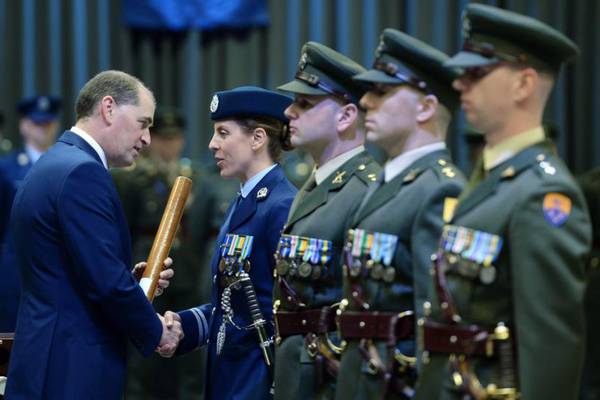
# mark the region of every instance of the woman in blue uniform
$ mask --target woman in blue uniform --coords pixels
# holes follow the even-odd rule
[[[255,87],[241,87],[236,89],[215,93],[210,106],[211,118],[214,122],[214,133],[209,145],[223,178],[240,180],[240,194],[232,202],[218,236],[212,261],[213,286],[211,303],[179,312],[185,335],[176,354],[184,354],[204,345],[209,345],[205,399],[269,399],[272,380],[263,352],[259,346],[259,339],[250,310],[251,300],[246,292],[249,277],[255,292],[258,306],[266,322],[264,327],[269,337],[273,334],[272,299],[274,256],[279,237],[296,191],[295,187],[289,182],[278,162],[282,152],[290,148],[286,125],[288,121],[283,112],[292,100],[278,93]]]

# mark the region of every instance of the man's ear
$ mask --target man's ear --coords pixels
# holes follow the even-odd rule
[[[353,125],[356,120],[358,116],[359,111],[357,106],[353,103],[349,103],[341,107],[337,114],[337,128],[338,132],[342,132],[346,130]]]
[[[519,71],[518,70],[514,86],[513,98],[515,102],[521,102],[525,100],[530,97],[534,92],[538,86],[539,82],[539,76],[536,70],[532,68],[526,68]]]
[[[106,96],[101,99],[99,106],[99,112],[104,121],[110,126],[113,122],[115,117],[117,105],[112,96]]]
[[[421,124],[425,123],[433,118],[437,109],[439,103],[437,97],[434,95],[429,94],[424,96],[420,101],[417,110],[416,121]]]
[[[252,150],[256,151],[263,147],[266,144],[268,135],[267,134],[263,127],[256,127],[252,133],[251,144],[251,146]]]

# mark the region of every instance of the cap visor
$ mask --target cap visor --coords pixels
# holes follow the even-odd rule
[[[476,53],[461,51],[449,59],[444,63],[444,67],[452,67],[465,68],[483,66],[490,65],[498,63],[499,60],[495,58],[490,58],[484,57]]]
[[[45,123],[53,121],[57,119],[57,115],[53,114],[45,113],[33,113],[26,116],[35,123]]]
[[[289,82],[278,87],[277,89],[282,91],[294,93],[298,94],[311,95],[328,95],[328,93],[318,88],[313,87],[303,82],[296,80],[294,80]]]
[[[391,84],[400,84],[404,83],[403,81],[394,77],[388,75],[384,72],[376,69],[372,69],[365,72],[353,76],[354,81],[355,80],[374,83]]]

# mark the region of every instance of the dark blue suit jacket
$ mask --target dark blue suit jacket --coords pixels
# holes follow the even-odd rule
[[[7,399],[122,399],[125,372],[127,337],[144,356],[153,352],[160,340],[163,327],[130,271],[131,259],[129,234],[120,202],[111,178],[95,151],[81,137],[67,131],[52,148],[34,165],[17,192],[11,216],[11,226],[23,288],[18,317],[15,340],[10,362],[6,395]]]
[[[8,225],[13,200],[18,187],[31,167],[32,163],[25,151],[21,150],[10,153],[0,161],[0,278],[0,324],[0,332],[13,332],[15,328],[20,292],[20,284],[16,264],[14,246],[11,241]]]
[[[238,330],[230,325],[227,326],[225,345],[220,355],[216,355],[216,337],[223,318],[222,310],[220,306],[222,289],[219,284],[218,264],[220,260],[219,248],[221,244],[222,236],[217,241],[211,265],[213,277],[212,302],[180,313],[182,320],[185,336],[178,349],[178,354],[183,354],[208,343],[208,362],[205,400],[250,399],[262,400],[270,397],[269,392],[272,382],[258,346],[258,338],[255,330]],[[252,235],[254,239],[252,251],[249,257],[251,267],[249,274],[254,286],[262,313],[268,322],[272,322],[272,302],[274,255],[281,232],[297,189],[287,180],[281,167],[276,165],[236,207],[230,221],[228,233]],[[248,305],[243,290],[232,290],[232,305],[235,323],[242,326],[250,325],[251,321]],[[267,196],[259,199],[257,193],[267,187]],[[268,329],[272,334],[272,324]]]

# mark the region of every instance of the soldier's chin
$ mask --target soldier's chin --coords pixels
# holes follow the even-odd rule
[[[366,136],[366,141],[370,143],[377,144],[378,144],[381,139],[381,134],[380,136],[377,132],[370,130],[368,130]]]

